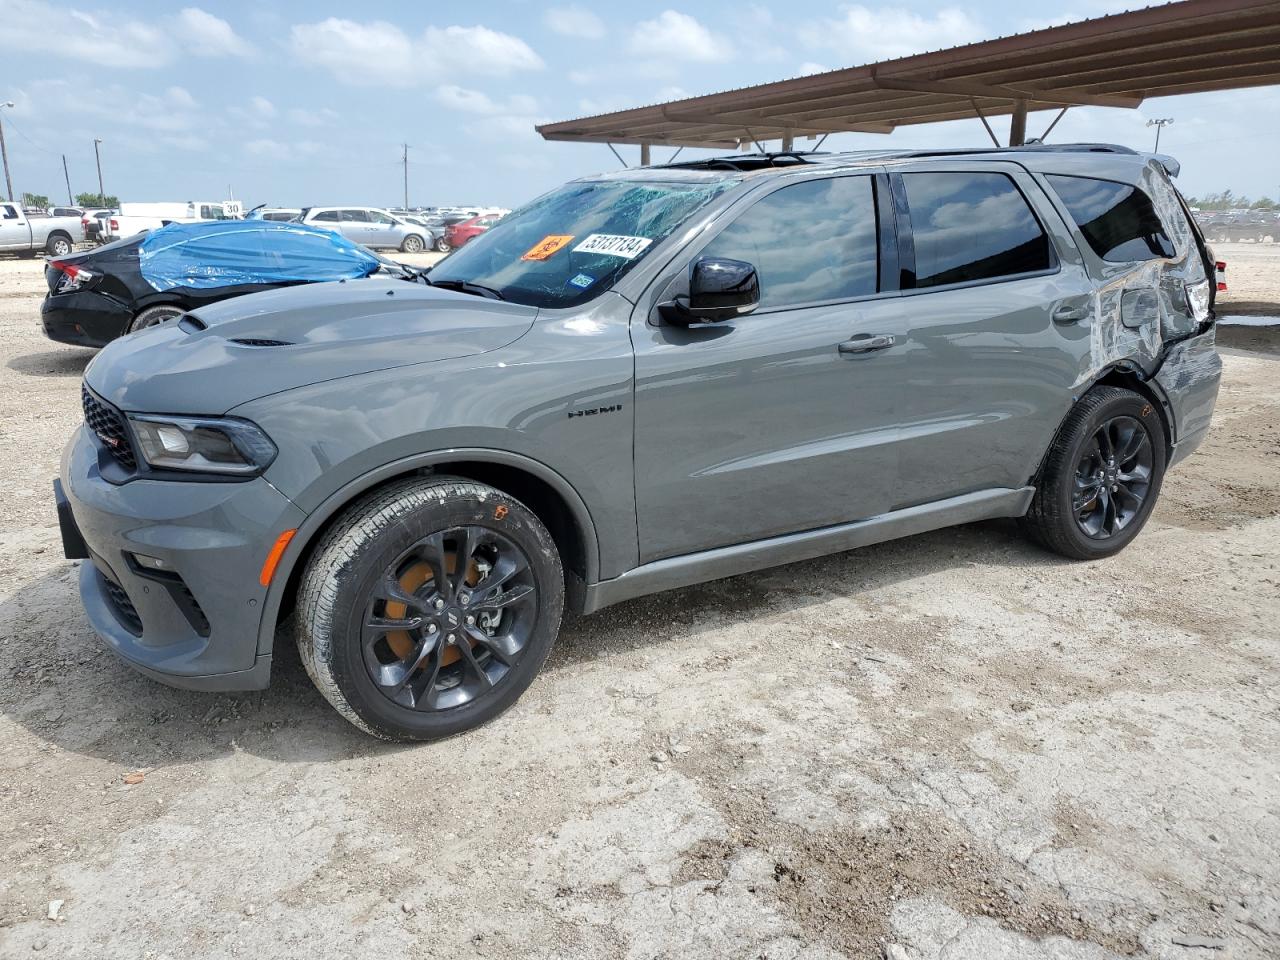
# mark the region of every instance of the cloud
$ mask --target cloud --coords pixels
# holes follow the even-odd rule
[[[801,40],[812,47],[832,50],[855,65],[902,57],[984,39],[988,33],[982,25],[962,9],[945,7],[932,17],[923,16],[906,9],[894,7],[869,8],[861,5],[842,6],[839,18],[827,18],[803,24],[798,31]]]
[[[251,155],[268,159],[279,160],[287,159],[292,154],[288,145],[276,140],[264,138],[246,142],[244,146],[245,151]]]
[[[271,101],[264,97],[258,95],[251,98],[247,107],[229,107],[228,114],[232,120],[239,124],[260,128],[268,127],[278,113],[277,109]]]
[[[691,16],[668,9],[652,20],[642,21],[633,28],[628,47],[633,54],[661,59],[708,63],[725,61],[734,53],[728,41],[714,34]]]
[[[183,9],[172,20],[169,27],[170,33],[182,42],[187,52],[197,56],[209,57],[228,56],[246,56],[252,52],[252,46],[237,34],[227,22],[198,8],[189,7]]]
[[[289,121],[299,126],[314,127],[326,126],[337,121],[340,115],[330,108],[325,107],[314,110],[301,108],[293,108],[288,111],[288,117]]]
[[[495,101],[486,94],[454,85],[445,85],[436,90],[436,99],[447,108],[477,115],[517,114],[522,115],[533,114],[537,109],[537,101],[532,97],[520,94],[513,95],[504,102]]]
[[[551,7],[544,15],[544,22],[553,32],[566,36],[585,39],[600,39],[605,35],[606,29],[602,20],[590,10],[580,6]]]
[[[377,20],[364,23],[332,17],[318,23],[294,25],[291,29],[291,47],[298,58],[327,69],[342,82],[357,86],[409,87],[420,84],[424,76],[445,72],[506,75],[514,71],[542,69],[546,64],[523,40],[485,27],[428,27],[416,41],[393,23]]]
[[[424,33],[423,44],[426,53],[437,66],[467,72],[504,76],[516,71],[544,69],[545,63],[522,39],[481,26],[470,27],[451,26],[444,28],[428,27]]]
[[[291,29],[291,43],[294,52],[299,58],[327,69],[342,82],[360,86],[409,86],[417,81],[412,45],[408,37],[396,25],[383,21],[375,21],[365,24],[339,18],[331,17],[319,23],[294,25]]]
[[[253,48],[225,21],[198,8],[185,8],[176,15],[161,17],[149,22],[122,17],[114,12],[94,12],[54,6],[41,0],[6,0],[3,28],[7,43],[42,50],[46,56],[60,57],[116,69],[140,69],[165,67],[184,56],[209,57],[247,56]],[[57,42],[49,42],[51,24],[61,24],[66,28],[58,31]]]

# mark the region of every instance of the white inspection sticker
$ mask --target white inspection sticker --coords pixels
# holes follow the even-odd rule
[[[574,248],[572,252],[614,256],[632,260],[644,251],[653,241],[649,238],[621,235],[591,234],[581,243]]]

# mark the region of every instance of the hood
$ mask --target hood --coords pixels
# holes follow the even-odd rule
[[[199,308],[178,321],[130,334],[106,346],[85,371],[85,381],[100,396],[126,411],[183,414],[220,414],[244,402],[313,383],[396,367],[475,355],[503,347],[525,334],[538,314],[536,308],[482,298],[397,279],[372,278],[286,288],[240,297]]]

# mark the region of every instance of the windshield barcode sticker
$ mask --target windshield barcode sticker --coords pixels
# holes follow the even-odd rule
[[[593,234],[573,249],[573,253],[587,253],[632,259],[641,254],[652,243],[651,239],[642,237],[619,235]]]

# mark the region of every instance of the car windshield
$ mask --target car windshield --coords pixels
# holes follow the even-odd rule
[[[503,299],[538,307],[569,307],[583,302],[608,289],[655,246],[703,206],[734,183],[732,179],[699,181],[617,180],[570,183],[493,222],[492,228],[477,236],[430,271],[430,282],[466,283],[496,291]]]

